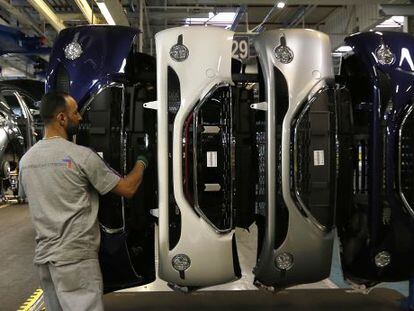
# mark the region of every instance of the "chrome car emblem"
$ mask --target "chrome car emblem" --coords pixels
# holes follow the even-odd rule
[[[293,264],[293,256],[289,253],[288,253],[285,252],[278,255],[275,260],[276,267],[281,270],[288,270],[292,268]]]
[[[172,259],[172,265],[176,271],[183,271],[187,270],[190,266],[191,265],[191,261],[189,257],[187,255],[183,254],[177,254],[179,255],[175,255]]]
[[[178,37],[177,44],[173,45],[170,50],[170,54],[169,52],[171,58],[176,61],[179,62],[185,61],[188,57],[189,55],[189,51],[187,47],[183,44],[183,35],[179,35]]]
[[[81,45],[78,42],[74,41],[70,43],[64,48],[65,57],[70,60],[74,60],[80,57],[83,52]]]
[[[377,49],[375,52],[377,58],[379,63],[382,65],[390,65],[394,64],[395,60],[395,54],[391,51],[390,47],[382,43]]]
[[[390,253],[386,251],[382,251],[375,256],[374,260],[377,267],[382,268],[388,266],[391,262],[391,257]]]
[[[293,60],[294,56],[294,54],[292,50],[288,47],[286,43],[286,39],[284,35],[280,38],[280,45],[275,48],[274,51],[276,60],[284,64],[288,64],[289,63]]]

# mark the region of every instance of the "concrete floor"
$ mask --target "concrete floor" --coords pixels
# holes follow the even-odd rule
[[[0,258],[1,262],[0,277],[0,293],[1,301],[0,310],[15,310],[40,286],[32,262],[34,251],[34,231],[30,221],[27,205],[15,205],[13,206],[0,207]],[[256,256],[256,227],[252,226],[250,232],[238,229],[236,231],[240,263],[242,267],[242,278],[234,282],[207,288],[200,291],[214,291],[220,292],[231,290],[239,291],[248,290],[258,290],[252,283],[253,277],[251,272],[254,265]],[[337,248],[334,253],[331,277],[318,283],[297,286],[292,289],[306,289],[311,290],[343,288],[347,286],[343,281],[338,257]],[[119,295],[146,292],[166,292],[171,290],[164,281],[158,279],[149,285],[118,291]],[[381,285],[380,287],[389,287],[407,295],[407,282],[398,283]],[[398,297],[402,294],[395,292]]]
[[[29,296],[39,287],[39,282],[36,275],[32,261],[33,260],[35,243],[34,240],[34,231],[30,221],[28,210],[26,205],[15,205],[0,208],[0,299],[0,310],[17,310],[20,305],[24,303]]]

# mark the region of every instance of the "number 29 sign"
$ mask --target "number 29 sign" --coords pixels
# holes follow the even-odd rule
[[[233,37],[232,50],[232,57],[237,59],[241,61],[244,61],[251,57],[255,57],[256,55],[253,42],[253,37],[245,35],[236,35]]]

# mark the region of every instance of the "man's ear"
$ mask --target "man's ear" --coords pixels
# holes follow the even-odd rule
[[[59,112],[56,116],[56,118],[61,126],[63,126],[65,121],[65,116],[63,112]]]

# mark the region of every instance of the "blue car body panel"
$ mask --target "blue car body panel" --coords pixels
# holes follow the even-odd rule
[[[155,80],[155,59],[151,56],[133,52],[133,41],[138,31],[128,27],[118,26],[97,26],[93,25],[64,29],[59,35],[53,48],[47,76],[46,91],[63,91],[72,96],[78,103],[78,108],[83,118],[76,137],[76,144],[87,146],[97,152],[111,167],[122,175],[126,175],[134,167],[138,155],[153,147],[155,136],[155,112],[144,109],[143,103],[148,100],[154,100],[156,95]],[[156,160],[150,159],[151,166],[146,169],[145,181],[131,199],[122,198],[110,192],[101,197],[98,217],[101,230],[101,242],[99,256],[104,285],[104,292],[151,283],[155,278],[154,247],[154,219],[148,211],[156,206]],[[68,59],[65,54],[65,49],[71,42],[77,42],[83,51],[74,59]]]
[[[373,87],[371,91],[373,118],[371,126],[372,135],[372,154],[380,154],[382,145],[380,131],[380,125],[381,119],[385,119],[387,132],[386,139],[386,172],[387,198],[393,207],[399,208],[401,204],[397,197],[392,185],[395,183],[396,169],[396,152],[398,141],[398,133],[402,118],[412,104],[411,99],[414,95],[414,72],[413,57],[411,57],[410,51],[414,51],[414,38],[410,35],[402,33],[397,35],[394,33],[376,33],[363,33],[346,38],[346,43],[352,46],[354,50],[361,58],[369,72]],[[388,75],[392,84],[392,99],[393,106],[391,110],[385,112],[381,111],[380,102],[381,95],[380,90],[380,83],[377,72],[378,68]],[[375,211],[378,209],[380,196],[379,183],[371,183],[369,187],[370,189],[370,203],[373,208],[373,215],[374,220],[372,224],[373,233],[376,233],[377,224],[379,220]],[[381,44],[388,45],[396,57],[392,65],[381,64],[375,56],[375,52]],[[381,164],[378,157],[372,156],[370,162],[372,163],[371,180],[378,180],[380,176]],[[386,115],[381,116],[382,112]]]
[[[399,164],[400,132],[403,121],[413,104],[412,99],[414,95],[414,66],[413,62],[414,42],[414,37],[408,34],[391,32],[370,32],[356,34],[346,38],[345,43],[353,48],[354,54],[359,63],[359,76],[366,74],[368,89],[359,86],[357,91],[365,93],[367,101],[363,106],[368,106],[367,124],[358,124],[366,127],[368,136],[367,177],[367,194],[367,204],[354,201],[354,210],[358,213],[367,207],[366,223],[360,226],[367,226],[367,240],[351,243],[353,249],[362,248],[352,256],[344,252],[342,260],[345,277],[359,283],[406,280],[413,275],[414,270],[411,266],[414,259],[414,219],[405,205],[398,189],[401,170]],[[390,255],[390,262],[383,267],[375,263],[377,255],[384,251]],[[386,49],[389,58],[386,62],[379,54]],[[354,108],[360,104],[360,102],[353,102]],[[355,159],[361,157],[356,150]],[[365,207],[359,209],[358,204]]]
[[[59,71],[63,68],[67,75],[68,89],[66,90],[78,103],[80,110],[90,95],[95,93],[107,83],[118,80],[124,72],[127,58],[130,52],[134,39],[138,32],[130,27],[118,26],[81,26],[72,28],[68,28],[60,32],[53,48],[46,78],[46,92],[53,88],[60,88],[56,85]],[[73,42],[79,43],[83,51],[79,58],[72,60],[66,58],[64,50],[67,45]]]

